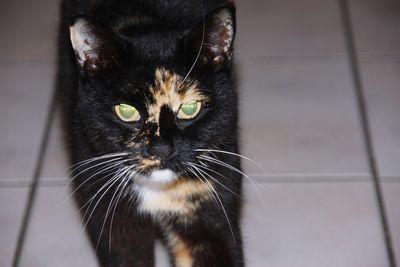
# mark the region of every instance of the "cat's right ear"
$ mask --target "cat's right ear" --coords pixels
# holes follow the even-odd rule
[[[84,18],[76,18],[70,27],[70,40],[76,56],[77,62],[83,72],[92,72],[106,68],[114,62],[117,54],[116,48],[113,43],[113,33],[107,29],[98,25],[88,18]]]
[[[233,49],[233,45],[235,34],[235,7],[233,3],[230,3],[215,10],[208,14],[204,15],[203,21],[196,26],[185,38],[185,46],[194,58],[197,54],[199,65],[210,67],[216,70],[221,69],[231,64]]]

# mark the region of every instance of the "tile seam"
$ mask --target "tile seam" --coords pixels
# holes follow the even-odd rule
[[[373,182],[375,196],[376,200],[384,238],[385,247],[390,267],[396,267],[396,260],[394,254],[393,244],[391,238],[391,233],[388,222],[387,213],[380,182],[379,172],[376,160],[376,157],[373,144],[372,135],[368,114],[368,109],[361,77],[359,58],[354,38],[354,32],[351,17],[351,13],[348,1],[346,0],[337,0],[340,8],[345,39],[349,57],[348,59],[350,65],[354,88],[359,114],[361,124],[367,159]]]
[[[17,242],[15,251],[13,256],[12,267],[18,267],[23,250],[27,230],[32,213],[32,211],[36,197],[43,164],[47,149],[49,140],[51,126],[54,118],[54,112],[52,112],[56,106],[57,98],[56,87],[54,86],[47,111],[45,123],[43,129],[43,133],[42,138],[40,142],[39,150],[37,155],[35,167],[32,177],[31,183],[29,186],[30,188],[25,206],[23,217],[21,223],[18,234]]]

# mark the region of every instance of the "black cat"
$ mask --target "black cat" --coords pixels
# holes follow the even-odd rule
[[[64,119],[67,138],[71,153],[71,160],[75,167],[72,179],[73,188],[91,240],[96,250],[101,266],[154,266],[154,242],[158,237],[165,243],[170,253],[172,265],[179,267],[244,267],[239,223],[241,184],[242,176],[238,151],[237,124],[237,95],[232,82],[232,58],[235,29],[235,8],[231,1],[213,0],[64,0],[62,4],[59,42],[58,87],[62,95]]]

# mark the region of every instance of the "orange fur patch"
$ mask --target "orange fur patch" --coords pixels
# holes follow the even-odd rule
[[[155,73],[155,86],[150,87],[150,91],[153,96],[155,100],[155,103],[148,105],[148,110],[149,116],[148,121],[154,123],[159,124],[159,118],[161,107],[165,105],[170,107],[173,112],[177,113],[181,105],[188,102],[193,101],[206,101],[208,98],[201,94],[197,83],[188,83],[184,82],[182,77],[177,74],[167,70],[163,69],[157,69]],[[159,133],[159,128],[157,131],[157,136]]]
[[[190,252],[190,249],[186,242],[184,241],[176,235],[170,232],[168,236],[170,245],[172,247],[172,251],[175,257],[175,262],[177,267],[192,267],[193,263],[193,259]]]
[[[160,160],[148,159],[142,159],[138,164],[136,168],[139,171],[144,171],[157,167],[161,164]]]
[[[181,178],[167,185],[163,188],[157,191],[147,190],[143,188],[139,190],[142,200],[140,206],[140,210],[156,215],[160,213],[174,213],[182,215],[185,215],[185,218],[190,220],[195,210],[200,207],[201,202],[209,201],[212,197],[211,195],[212,189],[212,184],[199,181],[193,181],[186,178]],[[193,196],[199,196],[199,198],[195,200],[192,199]]]

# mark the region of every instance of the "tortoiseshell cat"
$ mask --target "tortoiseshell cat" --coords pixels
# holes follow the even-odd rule
[[[242,178],[237,136],[237,94],[233,86],[231,70],[235,24],[235,10],[232,1],[212,0],[64,0],[62,4],[59,49],[58,87],[63,96],[63,107],[66,131],[71,150],[71,160],[75,167],[72,183],[90,238],[97,253],[101,266],[154,267],[154,240],[160,238],[169,250],[173,267],[244,267],[239,223],[241,184]]]

